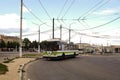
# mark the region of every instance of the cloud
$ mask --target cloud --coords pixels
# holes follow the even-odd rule
[[[14,28],[19,27],[18,24],[19,16],[18,15],[13,13],[14,14],[8,14],[0,15],[0,30],[2,28],[3,29],[10,28],[10,27]]]
[[[112,41],[111,39],[112,45],[120,45],[120,39],[113,39]]]
[[[29,12],[27,8],[23,6],[23,13],[28,13]]]
[[[9,28],[7,29],[0,29],[0,32],[3,32],[7,34],[14,33],[19,33],[20,29],[18,28]],[[30,30],[26,28],[26,29],[21,30],[24,32],[28,32]]]
[[[10,13],[12,14],[8,14],[0,15],[0,33],[19,33],[20,23],[20,16],[14,13]],[[27,28],[28,30],[27,23],[24,19],[23,22],[23,26],[25,27],[22,29],[26,31]]]
[[[97,12],[92,13],[94,14],[99,15],[112,15],[120,13],[119,12],[119,10],[115,9],[104,9],[106,10],[101,10]]]

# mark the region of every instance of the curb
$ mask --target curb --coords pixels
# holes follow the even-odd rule
[[[42,57],[38,58],[33,59],[35,60],[31,60],[24,64],[21,64],[18,70],[19,74],[19,80],[25,80],[24,74],[25,70],[24,69],[27,65],[28,64],[40,59],[42,59]]]

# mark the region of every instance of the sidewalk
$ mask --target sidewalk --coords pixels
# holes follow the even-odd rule
[[[8,66],[8,70],[10,70],[4,75],[0,75],[0,80],[19,80],[19,75],[18,70],[20,65],[23,64],[24,64],[30,61],[30,60],[34,60],[34,58],[19,58],[14,60],[12,60],[14,61],[10,63],[6,63],[4,64]]]

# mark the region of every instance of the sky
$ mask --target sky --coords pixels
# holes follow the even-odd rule
[[[38,30],[40,25],[41,39],[41,41],[46,40],[52,38],[52,20],[54,17],[55,21],[55,38],[60,38],[60,30],[59,28],[61,24],[62,26],[62,40],[68,41],[69,37],[69,28],[71,31],[71,42],[77,43],[81,42],[83,43],[87,43],[101,45],[120,45],[120,0],[23,0],[24,5],[23,6],[23,38],[28,38],[32,41],[34,40],[38,40]],[[20,0],[0,0],[0,34],[8,35],[13,36],[19,36],[20,22]]]

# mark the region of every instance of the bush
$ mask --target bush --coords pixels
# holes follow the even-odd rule
[[[8,71],[8,67],[5,65],[0,63],[0,75],[3,74],[4,74]]]

